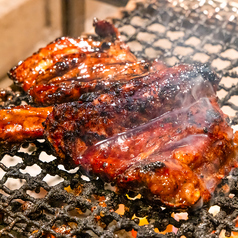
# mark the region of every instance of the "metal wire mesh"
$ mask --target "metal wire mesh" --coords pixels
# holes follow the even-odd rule
[[[116,193],[113,186],[105,183],[96,177],[85,177],[80,168],[69,171],[65,170],[63,166],[58,164],[57,159],[53,157],[51,149],[43,139],[32,143],[18,144],[6,144],[1,146],[0,151],[1,158],[0,169],[2,177],[0,181],[0,236],[5,237],[130,237],[137,235],[137,237],[197,237],[219,237],[222,233],[228,236],[234,231],[238,231],[235,226],[238,213],[238,169],[235,169],[229,177],[225,178],[217,190],[210,204],[205,204],[202,208],[187,211],[187,219],[178,219],[177,211],[165,208],[156,202],[152,204],[142,197],[136,197],[137,194]],[[238,44],[237,20],[237,7],[230,5],[226,5],[212,1],[187,1],[183,0],[179,4],[175,1],[152,1],[145,4],[138,4],[135,10],[131,12],[124,12],[124,16],[120,19],[113,19],[123,37],[137,57],[149,59],[158,58],[170,65],[180,62],[198,62],[207,63],[218,72],[222,78],[219,94],[221,107],[231,115],[233,126],[238,123],[236,96],[238,92],[238,78],[236,72],[238,68],[238,52],[236,48]],[[1,91],[2,107],[24,103],[29,103],[28,97],[18,88],[13,88],[13,91]],[[216,215],[211,213],[211,208],[214,204],[220,207]],[[142,226],[140,222],[141,217],[146,217],[147,224]],[[34,175],[33,170],[37,171]]]
[[[126,17],[115,21],[118,25],[124,39],[138,58],[147,59],[159,58],[170,66],[180,62],[189,63],[199,62],[200,63],[206,63],[218,73],[222,79],[220,87],[221,91],[217,95],[221,98],[220,103],[224,108],[226,113],[233,117],[237,116],[238,103],[234,103],[238,100],[233,96],[237,94],[237,87],[238,79],[237,75],[238,69],[238,53],[237,49],[238,43],[237,35],[238,31],[237,20],[237,5],[230,3],[212,1],[174,1],[155,1],[145,7],[143,4],[131,13],[125,12]],[[235,117],[233,123],[236,124],[237,120]],[[230,106],[229,110],[224,106]]]

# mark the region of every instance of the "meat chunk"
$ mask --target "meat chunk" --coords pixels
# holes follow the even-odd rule
[[[78,102],[67,103],[56,106],[45,122],[45,135],[57,153],[63,160],[66,158],[74,158],[81,155],[88,147],[93,145],[98,142],[138,126],[169,111],[185,106],[203,97],[215,96],[214,90],[217,86],[218,81],[215,75],[208,68],[188,65],[180,65],[172,68],[168,68],[148,74],[144,76],[134,78],[126,84],[115,87],[113,91],[99,96],[92,102],[82,104]],[[71,165],[74,165],[74,161],[71,161]]]
[[[92,97],[101,93],[107,92],[115,85],[119,82],[121,83],[126,82],[137,75],[144,73],[148,71],[148,64],[143,62],[129,63],[105,63],[106,60],[101,58],[91,59],[93,58],[88,58],[79,66],[73,69],[66,73],[62,76],[50,76],[51,79],[46,83],[41,82],[32,87],[28,91],[35,103],[43,106],[72,101],[82,101],[80,102],[90,101]],[[79,73],[79,67],[81,72],[85,73]],[[46,69],[50,71],[52,69]]]
[[[128,189],[139,192],[150,199],[161,200],[165,205],[182,208],[195,205],[201,198],[203,202],[207,202],[210,198],[221,178],[225,175],[227,175],[234,164],[235,152],[235,148],[232,141],[233,135],[232,130],[226,121],[227,117],[222,112],[214,99],[201,98],[201,99],[186,108],[181,108],[165,114],[147,123],[88,147],[84,153],[73,153],[73,160],[76,165],[80,165],[89,173],[99,176],[107,181],[114,182],[119,188]]]
[[[51,105],[57,103],[79,100],[81,95],[90,92],[106,92],[111,85],[120,80],[127,81],[138,75],[148,72],[148,64],[143,62],[137,62],[136,58],[130,51],[127,45],[120,40],[117,29],[112,25],[105,21],[95,21],[94,25],[100,37],[93,37],[87,36],[76,39],[65,37],[60,38],[49,44],[9,71],[9,77],[22,86],[22,87],[31,97],[36,104],[41,105]],[[102,32],[106,33],[102,35]]]
[[[21,142],[25,141],[43,138],[44,129],[42,124],[51,112],[53,108],[52,107],[38,108],[33,107],[26,105],[28,106],[20,106],[12,108],[0,110],[0,142]]]

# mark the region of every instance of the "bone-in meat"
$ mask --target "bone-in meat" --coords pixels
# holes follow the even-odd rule
[[[22,87],[30,96],[36,104],[41,105],[52,105],[52,104],[78,100],[84,100],[80,98],[83,94],[91,92],[106,92],[110,86],[118,81],[127,81],[134,77],[143,73],[148,72],[148,64],[143,62],[138,62],[136,58],[130,51],[127,45],[120,40],[117,29],[112,25],[105,21],[94,21],[95,29],[99,36],[95,37],[86,36],[77,39],[66,37],[60,38],[49,44],[9,71],[9,77],[22,86]]]
[[[201,199],[205,202],[209,200],[217,185],[222,177],[229,172],[234,163],[235,150],[232,141],[233,137],[233,133],[226,120],[227,118],[222,112],[214,99],[202,98],[186,108],[178,109],[163,115],[143,125],[108,139],[88,148],[82,155],[78,155],[73,161],[82,166],[87,172],[95,174],[106,180],[115,182],[119,188],[124,188],[139,192],[151,198],[161,200],[164,204],[176,207],[186,207],[194,205]]]
[[[169,206],[184,208],[195,204],[200,200],[207,202],[219,182],[231,169],[235,164],[236,150],[233,141],[233,132],[227,122],[227,118],[220,109],[216,101],[215,92],[218,80],[215,75],[205,67],[182,65],[157,71],[143,77],[136,78],[124,85],[119,90],[101,95],[92,102],[81,104],[77,102],[63,104],[56,106],[45,122],[45,135],[62,161],[67,166],[82,166],[88,173],[95,174],[110,182],[114,182],[119,188],[137,191],[153,199],[157,199]]]

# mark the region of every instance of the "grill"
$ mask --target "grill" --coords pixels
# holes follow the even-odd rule
[[[210,204],[205,204],[201,208],[187,211],[187,219],[178,219],[178,212],[164,207],[157,203],[152,204],[142,197],[132,193],[118,195],[115,191],[113,184],[106,184],[97,177],[86,177],[80,168],[68,171],[63,166],[59,165],[48,144],[43,140],[39,140],[29,143],[0,145],[0,172],[2,176],[0,183],[0,237],[7,237],[109,237],[132,237],[132,235],[139,237],[218,237],[222,234],[228,236],[237,231],[236,224],[238,213],[238,169],[234,169],[230,175],[224,179],[217,189]],[[238,5],[221,3],[213,1],[162,1],[161,0],[138,4],[132,12],[124,11],[121,19],[112,19],[119,29],[123,37],[137,57],[141,59],[152,59],[156,57],[170,65],[180,62],[189,63],[193,62],[206,63],[217,71],[222,78],[218,94],[220,104],[224,111],[231,115],[231,124],[235,127],[238,122],[238,106],[235,102],[238,94],[238,50],[238,32],[237,19]],[[28,97],[14,85],[11,90],[3,90],[0,95],[2,108],[15,105],[30,103]],[[210,214],[215,205],[220,206],[216,214]],[[141,226],[141,218],[146,217],[146,225]],[[33,170],[38,172],[32,175]],[[12,166],[6,166],[10,162]]]

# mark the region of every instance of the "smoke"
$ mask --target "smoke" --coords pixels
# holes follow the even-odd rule
[[[188,107],[192,103],[197,101],[201,98],[207,98],[214,97],[216,94],[214,88],[209,80],[206,80],[202,74],[200,73],[194,77],[189,77],[190,82],[186,86],[186,88],[183,88],[176,96],[176,101],[180,101],[180,105],[183,107]],[[183,85],[180,86],[183,87]]]

